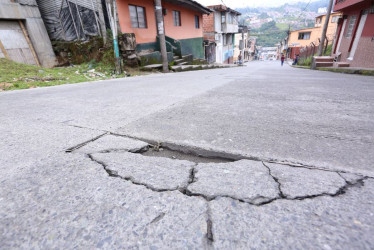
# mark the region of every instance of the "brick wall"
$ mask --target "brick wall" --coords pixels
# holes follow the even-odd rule
[[[358,47],[355,53],[353,61],[350,62],[350,66],[353,67],[374,68],[374,42],[371,37],[361,37],[359,42]]]
[[[350,54],[348,51],[354,37],[350,37],[346,38],[345,35],[348,27],[348,23],[350,18],[352,14],[359,16],[360,12],[358,11],[352,11],[348,17],[347,26],[346,24],[345,30],[342,30],[342,38],[341,45],[339,51],[341,54],[341,61],[350,63],[350,67],[374,68],[374,31],[372,31],[372,23],[374,14],[369,14],[364,27],[364,31],[359,41],[357,49],[353,58],[353,60],[347,60]],[[359,25],[357,21],[356,26]]]
[[[212,13],[209,15],[203,15],[203,32],[206,33],[210,33],[214,32],[214,14]]]

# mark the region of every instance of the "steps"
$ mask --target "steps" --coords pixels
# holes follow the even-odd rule
[[[349,67],[351,65],[349,63],[345,62],[335,62],[334,65],[335,68]]]
[[[329,56],[314,56],[313,59],[314,68],[323,67],[333,67],[334,63],[334,58]]]
[[[334,57],[326,56],[316,56],[314,57],[313,58],[313,66],[316,68],[320,67],[327,68],[325,67],[343,68],[343,67],[346,68],[350,66],[351,65],[347,62],[335,62],[335,58]]]
[[[193,55],[184,55],[186,56],[182,56],[182,58],[181,58],[177,56],[172,57],[174,58],[175,65],[184,65],[191,64],[193,61]]]

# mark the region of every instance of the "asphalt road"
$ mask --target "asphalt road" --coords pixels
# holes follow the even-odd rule
[[[276,62],[253,62],[244,67],[148,76],[0,93],[0,249],[96,248],[111,249],[127,248],[154,249],[196,248],[200,249],[271,248],[372,249],[374,245],[374,165],[374,78],[292,68],[286,65],[282,67]],[[141,154],[150,143],[160,142],[163,146],[181,152],[164,151],[156,158],[157,153]],[[204,156],[203,160],[180,152]]]

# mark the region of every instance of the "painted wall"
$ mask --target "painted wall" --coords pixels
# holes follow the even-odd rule
[[[356,4],[364,2],[368,2],[371,0],[347,0],[343,1],[339,0],[335,0],[334,11],[341,11],[343,9]]]
[[[135,33],[137,43],[152,43],[156,41],[157,32],[156,19],[154,11],[154,4],[153,0],[144,0],[140,1],[136,0],[118,0],[117,2],[120,26],[123,33]],[[164,17],[164,21],[165,33],[166,35],[175,39],[188,39],[192,38],[203,37],[203,29],[202,14],[198,12],[187,9],[180,6],[168,3],[164,3],[163,7],[167,10],[167,13]],[[147,28],[131,28],[131,21],[129,15],[129,4],[144,7],[146,11]],[[172,10],[176,10],[181,12],[181,26],[174,26]],[[195,26],[195,15],[199,16],[200,27],[196,30]]]
[[[218,33],[222,32],[222,13],[220,12],[215,11],[214,14],[214,19],[215,25],[214,23],[215,27],[215,32],[219,32]]]
[[[183,39],[179,40],[181,43],[181,49],[182,55],[187,55],[191,54],[195,57],[194,58],[204,59],[204,53],[203,38],[201,37],[199,38]]]
[[[188,39],[192,38],[203,37],[203,25],[202,14],[198,12],[187,9],[180,6],[171,4],[166,2],[163,7],[167,9],[167,13],[164,17],[164,23],[165,27],[166,35],[175,39]],[[181,26],[174,26],[173,15],[172,10],[181,11]],[[199,21],[200,25],[199,29],[195,28],[195,16],[199,16]]]
[[[323,24],[319,27],[317,27],[299,30],[293,31],[291,32],[288,44],[289,44],[289,47],[300,47],[309,46],[312,42],[318,45],[319,44],[318,39],[321,37],[324,23],[327,16],[323,16],[321,24]],[[338,23],[337,22],[333,23],[331,21],[333,16],[338,16],[342,15],[339,12],[338,14],[334,14],[330,16],[330,18],[328,27],[326,35],[330,43],[331,43],[334,38],[337,28]],[[300,32],[311,32],[310,39],[306,40],[299,40],[298,37]],[[299,44],[293,46],[292,44]]]
[[[122,33],[134,33],[136,37],[136,41],[138,44],[147,43],[151,43],[156,41],[157,32],[156,25],[156,19],[154,9],[154,5],[153,0],[143,0],[140,2],[137,0],[118,0],[117,3],[119,20]],[[131,23],[128,4],[140,6],[145,8],[147,24],[147,28],[132,28]]]

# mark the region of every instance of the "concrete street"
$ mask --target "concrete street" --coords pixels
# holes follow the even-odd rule
[[[281,67],[279,62],[252,62],[243,67],[147,76],[0,93],[0,249],[287,249],[374,249],[374,77],[341,74],[293,68],[287,65]]]

